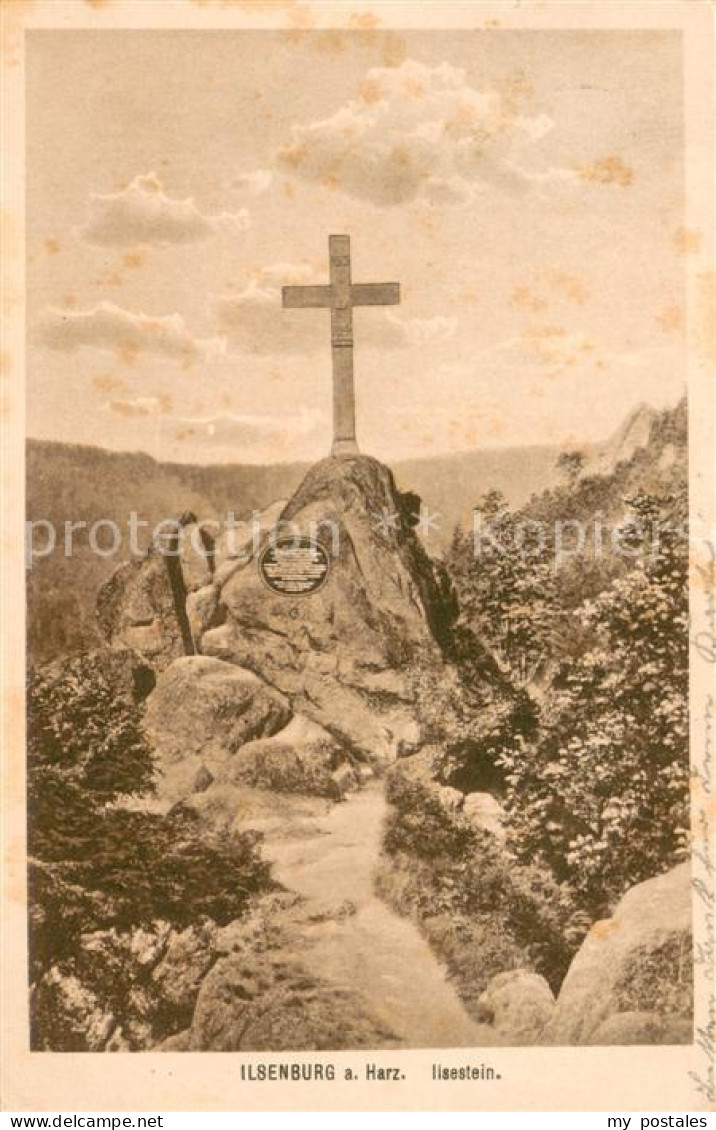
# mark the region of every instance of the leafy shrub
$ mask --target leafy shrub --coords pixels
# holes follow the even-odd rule
[[[177,808],[166,815],[123,808],[117,798],[150,792],[154,765],[141,726],[141,699],[147,688],[146,671],[129,656],[101,652],[83,656],[32,674],[28,690],[28,818],[31,966],[33,979],[55,962],[69,958],[79,949],[81,934],[112,927],[122,932],[161,918],[178,928],[206,915],[222,924],[240,915],[251,893],[267,885],[269,872],[258,856],[254,837],[236,835],[227,839],[212,835],[192,812]]]
[[[576,614],[593,641],[590,648],[564,665],[544,706],[540,739],[521,750],[502,755],[508,783],[506,802],[510,814],[514,848],[520,858],[545,864],[559,880],[568,882],[582,907],[599,917],[626,888],[674,865],[686,856],[688,837],[688,710],[687,565],[685,545],[678,532],[679,501],[640,495],[632,499],[633,520],[624,530],[625,542],[648,541],[649,551],[595,600],[585,603]]]
[[[95,799],[112,800],[123,794],[144,793],[151,788],[153,769],[150,750],[141,728],[141,701],[153,687],[153,674],[130,651],[94,651],[33,671],[29,676],[27,702],[28,730],[28,758],[31,788],[35,781],[35,774],[54,767],[58,779],[72,780],[95,795]],[[40,827],[49,828],[46,820]]]
[[[484,988],[492,975],[505,969],[528,965],[540,971],[555,988],[560,984],[573,953],[585,931],[587,924],[576,918],[569,891],[555,882],[546,870],[517,864],[490,834],[475,828],[465,816],[444,806],[431,776],[431,767],[412,758],[405,768],[401,763],[389,774],[387,795],[392,806],[383,837],[384,860],[378,880],[382,895],[402,912],[417,919],[466,992],[471,997]],[[485,949],[484,961],[468,975],[477,959],[472,951],[464,953],[460,939],[479,937]],[[436,927],[434,919],[443,920],[443,927]],[[455,930],[444,928],[451,919]]]

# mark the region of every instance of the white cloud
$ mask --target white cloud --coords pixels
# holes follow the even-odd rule
[[[234,351],[265,356],[309,353],[330,349],[330,320],[325,309],[285,309],[282,305],[281,286],[285,284],[296,285],[313,284],[325,282],[309,265],[278,263],[262,268],[240,293],[216,295],[211,304],[219,333],[225,336]],[[423,347],[452,338],[458,323],[457,317],[405,318],[386,309],[372,308],[364,314],[359,306],[354,314],[357,347],[367,349],[397,349],[413,346]]]
[[[202,241],[222,231],[242,231],[249,227],[250,220],[248,211],[244,208],[234,213],[223,212],[213,216],[206,216],[197,207],[193,199],[176,200],[165,194],[163,184],[154,173],[137,177],[119,193],[106,195],[94,194],[90,196],[88,222],[78,233],[88,243],[113,246],[133,246],[139,244],[164,246]]]
[[[49,307],[39,327],[39,340],[53,350],[70,353],[82,348],[88,348],[116,352],[128,361],[141,354],[149,354],[184,362],[207,359],[225,352],[225,343],[220,339],[201,339],[194,337],[178,314],[157,317],[129,311],[108,302],[103,302],[89,310],[79,313]]]
[[[158,397],[116,398],[108,401],[105,406],[110,411],[123,416],[150,416],[166,412],[169,407],[169,401],[166,396]]]
[[[271,188],[273,181],[273,174],[270,170],[258,169],[249,173],[245,173],[238,176],[233,183],[233,187],[241,191],[246,191],[253,195],[258,196],[262,195]]]
[[[529,182],[521,166],[527,155],[553,128],[553,120],[543,114],[528,118],[517,111],[514,100],[495,89],[478,90],[468,85],[464,71],[446,63],[432,68],[408,59],[400,67],[371,69],[360,85],[357,96],[326,119],[293,126],[291,142],[280,149],[276,157],[281,167],[303,178],[339,188],[348,193],[380,205],[400,204],[419,198],[457,204],[469,200],[477,187],[496,183],[505,187],[527,187]]]
[[[293,439],[317,435],[325,422],[318,414],[304,409],[301,413],[293,416],[261,414],[243,414],[227,413],[206,417],[178,417],[175,422],[175,435],[183,440],[189,439],[201,444],[220,447],[226,444],[259,445],[266,442],[277,442],[290,444]]]
[[[454,316],[448,316],[438,315],[434,317],[425,319],[413,318],[403,319],[395,315],[387,315],[388,320],[396,326],[399,333],[404,334],[404,344],[423,347],[449,340],[454,337],[458,324],[458,318]]]

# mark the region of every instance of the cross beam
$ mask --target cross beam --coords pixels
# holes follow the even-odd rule
[[[346,235],[330,235],[329,240],[329,254],[330,284],[313,286],[284,286],[282,290],[283,306],[287,308],[325,308],[331,310],[331,333],[333,380],[333,413],[334,433],[332,455],[348,455],[358,453],[355,425],[355,403],[353,357],[353,325],[352,310],[354,306],[394,305],[400,302],[399,283],[354,284],[351,280],[350,237]]]

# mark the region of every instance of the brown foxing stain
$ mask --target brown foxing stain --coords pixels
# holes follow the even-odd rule
[[[616,185],[622,187],[630,186],[634,179],[634,170],[624,162],[619,155],[610,155],[599,159],[590,164],[579,167],[575,170],[581,179],[590,183],[606,185]]]
[[[498,79],[495,84],[496,88],[501,95],[506,108],[510,115],[518,113],[523,102],[534,97],[535,91],[534,85],[523,70]]]
[[[656,323],[663,332],[667,333],[676,332],[682,329],[684,325],[684,314],[682,308],[678,306],[669,306],[661,310],[655,317]]]
[[[107,287],[120,287],[123,285],[124,281],[118,271],[113,271],[92,280],[92,285],[98,288]]]
[[[143,263],[143,257],[140,251],[132,251],[126,252],[123,257],[123,264],[126,268],[133,269],[138,269]]]
[[[579,305],[585,305],[588,293],[582,281],[575,275],[559,270],[553,270],[546,273],[545,277],[548,283],[573,303]]]
[[[348,26],[353,29],[374,30],[381,26],[381,22],[377,16],[372,12],[354,12],[350,13],[348,21]]]
[[[121,345],[115,350],[115,354],[121,363],[127,366],[131,366],[135,365],[138,356],[138,352],[136,349],[126,345]]]
[[[403,62],[407,55],[407,50],[404,40],[393,32],[380,32],[375,28],[350,26],[346,28],[336,28],[316,30],[305,42],[305,46],[321,54],[337,56],[344,53],[349,47],[370,50],[380,49],[380,56],[383,67],[394,67]]]
[[[590,931],[590,936],[598,940],[604,940],[614,935],[620,928],[619,922],[614,918],[609,918],[595,922]]]
[[[343,53],[347,47],[347,39],[345,33],[336,28],[323,31],[317,32],[310,45],[318,52],[331,55],[337,55]]]
[[[689,585],[692,590],[702,592],[712,599],[716,590],[716,562],[697,545],[691,547],[688,555]]]
[[[514,306],[536,313],[546,310],[548,306],[547,300],[537,295],[528,285],[521,285],[513,289],[510,299],[510,303]]]
[[[123,379],[110,374],[102,374],[94,374],[90,379],[90,383],[95,390],[102,393],[125,393],[129,391],[127,383]]]
[[[45,246],[45,252],[49,255],[55,255],[60,254],[61,248],[59,241],[53,237],[45,238],[44,248]]]
[[[307,155],[307,151],[305,143],[299,143],[282,149],[280,152],[280,159],[283,164],[293,169],[299,169],[305,160]]]
[[[290,6],[288,20],[292,30],[296,31],[309,30],[315,27],[316,20],[314,14],[307,8],[296,4]]]
[[[359,100],[367,104],[371,104],[380,101],[382,96],[380,86],[376,79],[365,79],[361,81],[358,88],[358,96]]]
[[[387,68],[394,68],[399,66],[404,62],[407,57],[407,45],[404,38],[392,32],[388,32],[383,35],[381,43],[381,61],[383,66]]]
[[[62,301],[63,308],[68,309],[74,309],[77,305],[77,296],[73,293],[68,293],[63,296]]]
[[[674,245],[679,252],[685,255],[692,254],[696,254],[701,250],[702,242],[702,233],[697,229],[682,226],[677,229],[674,234]]]
[[[427,232],[430,233],[434,232],[435,226],[435,219],[431,213],[427,213],[421,217],[419,222],[421,227]]]

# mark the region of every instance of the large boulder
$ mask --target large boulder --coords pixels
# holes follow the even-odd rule
[[[474,792],[466,795],[464,799],[463,808],[464,815],[476,829],[486,832],[493,836],[500,844],[504,844],[506,840],[506,813],[502,805],[492,794],[484,792]]]
[[[693,1022],[689,1016],[665,1016],[650,1012],[634,1011],[614,1014],[602,1023],[591,1035],[589,1041],[590,1045],[608,1045],[617,1046],[640,1045],[661,1045],[691,1043],[693,1036]]]
[[[179,1047],[194,1051],[239,1051],[334,1050],[389,1046],[394,1036],[368,1012],[357,994],[314,976],[301,961],[306,912],[295,895],[280,894],[259,899],[253,912],[219,932],[219,941],[229,952],[219,959],[201,983],[190,1028]]]
[[[409,672],[417,665],[435,668],[443,663],[438,638],[444,625],[444,606],[430,563],[414,533],[406,499],[396,488],[390,470],[370,457],[329,458],[314,466],[280,516],[283,529],[318,539],[330,556],[331,566],[324,586],[309,595],[276,594],[265,585],[254,563],[233,573],[221,588],[221,602],[226,611],[225,623],[202,636],[202,651],[253,670],[290,697],[296,706],[332,732],[375,758],[392,759],[405,742],[418,745]]]
[[[214,566],[214,543],[212,537],[196,520],[194,514],[187,512],[180,517],[166,522],[156,543],[143,558],[135,558],[119,565],[98,592],[96,611],[101,634],[110,646],[124,646],[134,649],[158,670],[165,668],[175,659],[195,649],[179,621],[175,602],[211,585]],[[165,553],[178,560],[177,577],[181,592],[173,594]],[[211,621],[202,605],[202,618],[196,622],[197,636]]]
[[[478,1008],[494,1029],[501,1043],[510,1046],[522,1046],[536,1044],[541,1034],[553,1015],[555,1007],[555,999],[545,978],[527,969],[518,969],[499,974],[492,979],[478,1001]]]
[[[156,687],[146,703],[145,727],[156,754],[159,773],[157,791],[161,797],[180,800],[208,783],[204,770],[215,779],[223,766],[244,744],[257,738],[270,736],[283,728],[291,718],[291,710],[285,698],[268,686],[254,673],[208,657],[194,656],[178,659],[159,676]]]
[[[157,670],[167,666],[175,659],[185,654],[185,649],[175,607],[165,560],[152,552],[146,558],[133,560],[119,565],[99,591],[97,601],[97,615],[101,633],[111,647],[128,647],[139,653]]]
[[[240,782],[259,788],[274,789],[280,792],[295,792],[337,798],[355,779],[348,762],[348,775],[338,773],[339,766],[346,766],[346,755],[343,745],[321,727],[302,715],[296,715],[282,730],[270,737],[256,739],[245,744],[224,768],[221,779],[235,783]],[[338,782],[343,779],[344,789]]]
[[[683,864],[664,874],[635,886],[621,899],[612,918],[595,923],[574,959],[559,993],[553,1018],[544,1031],[541,1043],[553,1044],[633,1043],[637,1031],[644,1039],[657,1028],[675,1042],[689,1042],[693,1006],[691,889],[689,864]],[[666,1042],[661,1036],[652,1042]]]

